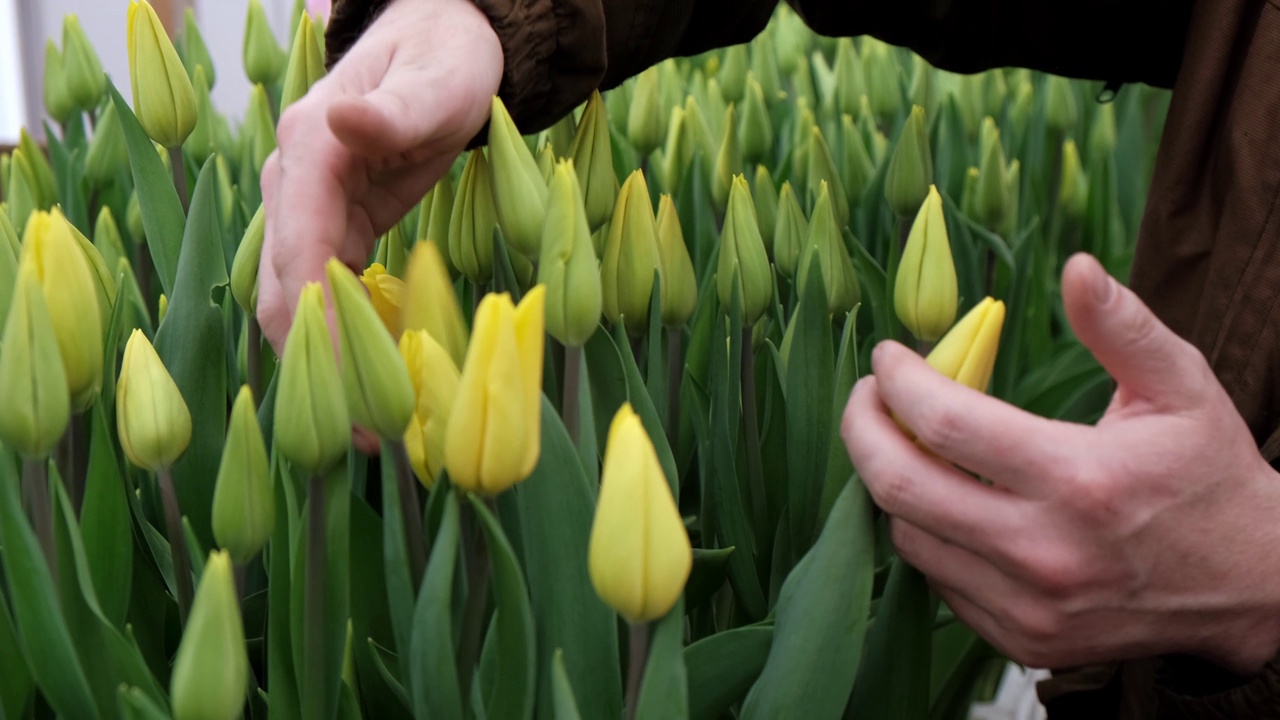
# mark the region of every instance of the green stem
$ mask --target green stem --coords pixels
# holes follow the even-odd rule
[[[766,495],[764,481],[756,395],[755,366],[751,327],[746,327],[743,333],[742,343],[741,386],[743,418],[745,434],[749,484],[751,492],[751,508],[754,528],[765,528],[767,524]]]
[[[562,418],[571,439],[576,446],[579,440],[580,428],[580,386],[582,351],[581,347],[566,347],[564,359],[564,378],[562,414]]]
[[[307,539],[305,553],[305,577],[303,659],[304,671],[302,689],[304,717],[322,718],[325,704],[324,680],[325,670],[325,624],[326,548],[324,481],[320,474],[310,476],[308,487]]]
[[[177,147],[169,148],[169,154],[174,185],[182,205],[184,215],[188,213],[189,209],[189,197],[184,160],[183,159],[181,147]]]
[[[673,451],[677,449],[679,430],[680,408],[680,394],[683,375],[682,348],[682,333],[680,327],[671,327],[667,329],[668,347],[667,370],[668,374],[667,383],[667,431],[669,443]]]
[[[48,484],[48,459],[24,459],[23,468],[23,482],[26,498],[27,510],[50,571],[51,576],[56,586],[58,577],[57,566],[56,545],[52,519],[52,509]]]
[[[390,442],[395,468],[403,525],[405,532],[412,580],[415,593],[421,584],[427,563],[422,522],[422,510],[417,489],[417,482],[412,473],[406,447],[402,441]]]
[[[193,587],[189,557],[182,525],[180,509],[175,487],[171,472],[168,468],[160,468],[156,473],[159,484],[167,531],[171,552],[181,622],[185,626],[188,617],[193,596]]]
[[[255,316],[251,315],[247,318],[246,363],[247,383],[251,390],[255,403],[260,403],[262,398],[262,374],[261,370],[262,344],[262,336],[261,327]]]
[[[465,567],[467,575],[467,601],[463,616],[457,668],[463,698],[470,698],[472,679],[479,660],[487,614],[490,577],[490,568],[487,544],[474,511],[469,503],[463,503],[461,520]]]
[[[649,653],[650,623],[630,623],[628,674],[625,702],[627,720],[632,720],[636,717],[639,694]]]

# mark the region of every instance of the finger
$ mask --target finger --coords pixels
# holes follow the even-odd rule
[[[334,135],[353,153],[372,158],[400,157],[401,162],[421,162],[433,147],[449,146],[459,149],[471,138],[456,136],[460,129],[479,127],[485,117],[482,113],[473,119],[456,117],[459,112],[476,113],[471,109],[443,99],[459,96],[445,88],[425,82],[420,74],[391,70],[374,89],[362,95],[343,97],[335,100],[328,109],[327,122]]]
[[[1091,256],[1082,253],[1074,256],[1068,261],[1063,273],[1063,299],[1068,318],[1077,336],[1119,384],[1124,392],[1158,403],[1172,403],[1179,408],[1195,402],[1204,387],[1211,386],[1209,368],[1200,352],[1165,326],[1134,293],[1109,276],[1103,267]]]
[[[993,598],[1009,598],[1021,593],[1010,575],[991,561],[964,548],[948,542],[901,518],[895,517],[891,519],[891,537],[899,557],[923,573],[935,586],[944,587],[960,594],[974,602],[990,606]]]
[[[879,506],[891,515],[905,519],[953,543],[982,554],[996,551],[994,540],[1003,537],[1016,537],[1026,510],[1025,501],[1001,489],[983,485],[945,462],[924,452],[904,434],[889,415],[878,394],[875,377],[867,377],[856,385],[846,409],[842,426],[842,435],[853,462],[866,486]]]
[[[872,364],[880,398],[925,446],[941,457],[976,474],[1029,497],[1041,497],[1056,484],[1053,480],[1063,469],[1072,467],[1080,446],[1087,442],[1088,428],[1041,418],[951,380],[935,371],[917,354],[895,342],[880,343],[873,353]]]

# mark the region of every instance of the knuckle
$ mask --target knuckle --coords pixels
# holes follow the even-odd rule
[[[886,467],[877,472],[870,473],[875,479],[868,482],[868,487],[877,503],[883,510],[891,515],[899,514],[901,509],[908,506],[914,493],[912,478],[906,473],[895,467]]]
[[[922,412],[920,426],[915,429],[918,438],[934,451],[944,455],[960,446],[966,436],[967,424],[965,416],[951,405],[937,402],[929,404]]]
[[[1052,598],[1064,598],[1076,593],[1087,580],[1087,568],[1074,553],[1061,550],[1042,549],[1031,554],[1024,561],[1026,578],[1030,584],[1046,596]]]
[[[916,537],[903,523],[894,521],[891,526],[890,533],[892,542],[897,553],[902,559],[913,565],[917,565],[915,561],[919,559],[918,544]]]
[[[1013,607],[1009,613],[1013,632],[1018,638],[1015,644],[1021,647],[1023,654],[1032,657],[1039,653],[1044,653],[1058,641],[1063,634],[1065,625],[1062,615],[1050,606],[1041,603],[1029,602],[1021,602]],[[1037,664],[1031,661],[1027,664]]]

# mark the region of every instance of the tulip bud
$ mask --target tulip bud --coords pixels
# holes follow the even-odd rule
[[[59,202],[58,183],[46,154],[27,130],[23,127],[20,131],[20,137],[18,150],[22,150],[20,156],[26,165],[25,170],[32,181],[37,203],[36,209],[47,210]],[[19,157],[19,153],[14,154],[15,162]]]
[[[753,199],[757,214],[762,238],[768,254],[772,257],[774,237],[777,223],[778,201],[772,178],[767,168],[762,165],[757,165],[753,186]]]
[[[787,278],[794,278],[801,253],[808,239],[809,225],[789,182],[784,182],[779,195],[776,225],[774,235],[774,260],[779,271]]]
[[[663,149],[658,154],[657,171],[664,189],[670,192],[678,192],[687,166],[682,163],[682,157],[690,155],[686,145],[687,135],[684,127],[685,121],[685,111],[683,105],[677,105],[672,108],[668,125],[668,132]]]
[[[109,324],[117,295],[116,279],[117,275],[112,273],[104,258],[95,245],[74,226],[68,222],[67,226],[70,230],[86,262],[93,280],[92,286],[95,292],[99,314],[99,320],[104,333]]]
[[[793,185],[794,191],[798,193],[798,199],[802,198],[809,201],[807,182],[810,167],[809,154],[812,136],[817,126],[816,120],[811,110],[806,106],[802,104],[793,127],[795,134],[792,141],[792,151],[790,180]],[[807,205],[811,208],[811,202],[806,202]]]
[[[531,475],[539,459],[544,341],[545,289],[538,285],[529,292],[516,308],[507,294],[485,296],[476,310],[473,337],[461,375],[445,438],[445,461],[451,482],[462,491],[494,496]]]
[[[1074,129],[1078,121],[1079,113],[1075,93],[1070,81],[1064,77],[1056,75],[1049,75],[1046,82],[1045,117],[1046,126],[1051,130],[1063,135]]]
[[[375,310],[379,319],[392,338],[398,339],[403,331],[401,324],[402,311],[401,306],[405,285],[404,281],[388,273],[383,265],[374,263],[363,272],[360,279],[368,293],[369,299]]]
[[[749,162],[761,162],[768,158],[774,148],[774,140],[772,123],[762,87],[752,74],[748,72],[746,95],[743,106],[742,124],[740,132],[742,140],[741,149],[743,155]]]
[[[231,559],[227,552],[213,551],[208,558],[173,665],[170,684],[174,720],[233,720],[241,716],[248,688],[249,668],[243,626]]]
[[[428,241],[437,246],[438,253],[444,263],[448,273],[446,279],[457,275],[457,268],[452,264],[449,249],[449,227],[450,217],[455,201],[455,195],[451,179],[445,174],[435,185],[424,200],[416,235],[417,242]]]
[[[1029,82],[1018,87],[1009,106],[1008,119],[1010,126],[1017,127],[1025,127],[1029,124],[1034,107],[1035,99],[1033,85]]]
[[[811,68],[807,61],[800,63],[791,74],[792,94],[796,100],[797,105],[814,106],[818,101],[816,88],[813,81]]]
[[[714,175],[712,179],[711,192],[713,206],[718,214],[723,214],[726,209],[728,198],[734,177],[742,173],[744,167],[743,154],[737,138],[737,124],[735,120],[735,106],[730,104],[725,113],[723,138],[717,156]]]
[[[819,195],[810,224],[805,253],[801,254],[801,272],[799,276],[799,291],[803,294],[806,283],[808,262],[804,258],[808,252],[815,252],[821,268],[828,304],[829,313],[843,315],[853,309],[861,300],[860,285],[834,214],[833,203],[829,187],[823,181],[819,187]]]
[[[1068,139],[1064,144],[1062,150],[1062,165],[1059,189],[1058,206],[1068,219],[1077,219],[1082,218],[1087,208],[1088,198],[1088,181],[1082,166],[1077,146],[1073,140]]]
[[[24,261],[29,261],[41,285],[49,315],[61,354],[68,388],[74,406],[78,411],[88,407],[101,388],[103,367],[103,341],[102,310],[96,289],[98,282],[86,256],[61,212],[55,209],[52,213],[38,212],[32,215],[25,228],[22,255]]]
[[[234,256],[230,280],[230,287],[234,299],[247,314],[255,315],[258,292],[258,275],[265,235],[265,216],[264,207],[259,206],[248,225]]]
[[[972,220],[978,216],[978,191],[980,176],[980,170],[976,167],[969,167],[966,172],[961,199],[961,213]]]
[[[683,142],[683,151],[687,156],[682,156],[681,161],[685,167],[696,160],[702,162],[706,168],[713,169],[712,164],[717,156],[717,148],[712,131],[701,106],[693,95],[686,96],[683,128],[685,135]]]
[[[196,123],[184,146],[196,164],[201,166],[217,150],[217,121],[210,94],[210,89],[202,66],[197,66],[192,83],[196,101]]]
[[[33,261],[25,258],[18,267],[8,307],[0,349],[0,397],[5,397],[5,411],[0,413],[0,438],[25,458],[40,460],[47,457],[63,435],[69,421],[70,403],[61,355]]]
[[[834,69],[833,67],[836,107],[839,113],[853,115],[858,113],[860,98],[867,94],[866,82],[861,61],[850,38],[840,38],[837,42]]]
[[[98,106],[106,92],[106,76],[96,52],[82,28],[75,14],[64,15],[62,40],[63,46],[63,67],[66,79],[68,92],[73,105],[78,110],[91,111]]]
[[[157,320],[157,324],[163,323],[164,320],[167,314],[168,306],[168,297],[163,293],[161,293],[158,300],[157,307],[157,312],[156,316]]]
[[[425,330],[443,347],[456,366],[460,366],[465,358],[468,335],[460,306],[441,254],[434,244],[419,242],[413,249],[409,259],[401,305],[402,313],[401,324],[404,331]]]
[[[196,20],[194,8],[189,6],[184,9],[183,27],[182,60],[189,76],[194,82],[194,75],[197,67],[202,67],[209,86],[213,87],[217,81],[213,62]]]
[[[896,276],[894,291],[895,310],[901,322],[919,340],[931,342],[942,336],[955,320],[958,302],[958,288],[956,271],[951,251],[941,197],[935,188],[931,188],[929,195],[919,212],[911,229]]]
[[[122,171],[129,167],[128,151],[122,128],[120,124],[114,103],[108,103],[98,119],[94,134],[89,143],[85,163],[85,177],[96,187],[101,187],[112,181]]]
[[[833,210],[839,227],[848,227],[850,213],[848,197],[829,148],[819,128],[815,126],[812,130],[809,141],[808,158],[808,169],[806,185],[810,198],[809,205],[811,209],[816,205],[819,188],[824,183],[829,186]]]
[[[8,214],[12,225],[16,227],[25,227],[28,219],[39,207],[39,188],[30,170],[30,165],[26,162],[24,149],[20,147],[12,153],[10,172],[5,195]]]
[[[546,287],[548,298],[546,317],[547,332],[568,347],[582,347],[599,326],[602,308],[602,292],[598,264],[587,223],[580,188],[571,162],[563,161],[557,164],[551,187],[537,280]]]
[[[546,141],[556,152],[556,159],[564,159],[568,156],[564,153],[571,153],[573,147],[576,131],[576,124],[573,111],[564,116],[551,127],[544,131]]]
[[[536,161],[539,172],[544,182],[549,186],[554,174],[555,166],[558,159],[551,143],[547,141],[539,151],[536,157]]]
[[[666,134],[667,110],[662,101],[659,79],[659,70],[656,66],[648,69],[638,75],[635,82],[633,96],[630,104],[626,129],[628,138],[641,157],[646,157],[661,145]]]
[[[741,44],[729,47],[723,53],[721,66],[715,78],[721,89],[725,100],[730,103],[738,103],[742,101],[746,90],[746,78],[749,64],[746,46]]]
[[[849,205],[852,206],[859,203],[864,193],[873,181],[876,171],[875,165],[867,151],[861,132],[850,115],[843,115],[841,121],[842,152],[841,157],[845,190]]]
[[[429,489],[444,467],[444,452],[446,432],[460,380],[459,370],[444,348],[426,330],[406,331],[399,341],[399,351],[408,370],[415,398],[415,409],[403,438],[413,471],[421,483]]]
[[[828,63],[826,57],[821,50],[815,50],[811,55],[812,73],[820,100],[818,107],[824,118],[837,114],[836,79],[834,71]]]
[[[660,262],[656,220],[643,174],[639,169],[628,177],[621,189],[608,233],[602,266],[603,309],[605,317],[613,324],[625,323],[626,328],[632,335],[642,335],[648,331],[648,318],[655,272],[660,271]]]
[[[362,285],[342,262],[333,257],[326,265],[326,276],[331,287],[338,329],[341,372],[347,407],[354,422],[384,438],[399,438],[403,435],[413,411],[412,388],[407,371],[390,336]]]
[[[1008,199],[1007,166],[999,131],[993,119],[989,117],[984,121],[983,142],[983,153],[976,192],[975,211],[977,215],[973,218],[992,231],[999,232],[1004,224]]]
[[[737,176],[734,180],[729,199],[722,235],[717,272],[718,292],[722,306],[730,307],[735,287],[741,298],[744,325],[751,326],[765,313],[772,299],[772,273],[761,235],[749,189],[744,178]]]
[[[43,84],[43,97],[45,109],[51,118],[61,124],[67,122],[76,109],[69,90],[65,72],[63,56],[52,39],[47,39],[45,49]]]
[[[752,43],[750,49],[750,73],[758,80],[765,98],[769,100],[776,100],[782,91],[781,72],[778,65],[778,59],[772,32],[765,30]]]
[[[138,195],[136,189],[131,194],[129,202],[126,208],[126,228],[135,243],[141,243],[145,241],[145,230],[141,214],[140,203],[138,199]]]
[[[150,342],[140,329],[134,329],[126,345],[116,392],[117,430],[121,447],[130,461],[141,468],[155,472],[170,467],[186,451],[191,439],[192,426],[190,413],[179,389]]]
[[[908,100],[913,104],[926,108],[926,112],[936,109],[936,93],[935,72],[932,66],[925,60],[918,55],[913,55],[913,71],[912,78],[908,93]]]
[[[196,100],[192,83],[155,11],[147,0],[133,0],[129,6],[127,43],[134,110],[142,127],[153,140],[167,148],[179,147],[191,133],[196,123]]]
[[[891,208],[899,218],[912,217],[920,208],[933,182],[934,171],[926,118],[923,108],[914,106],[904,126],[888,166],[885,182],[886,197]]]
[[[275,519],[274,491],[263,437],[250,388],[246,385],[241,388],[233,405],[227,430],[227,436],[216,481],[212,509],[212,527],[217,544],[229,553],[237,565],[245,565],[264,548],[270,539]]]
[[[382,237],[377,244],[377,250],[375,254],[376,261],[382,264],[386,273],[397,278],[404,276],[408,253],[403,233],[399,224],[393,226]]]
[[[1017,234],[1020,210],[1020,194],[1021,184],[1020,161],[1016,159],[1009,164],[1007,175],[1008,201],[1005,222],[1003,233],[1005,238],[1014,238]]]
[[[621,407],[611,424],[606,447],[598,501],[589,542],[589,572],[593,586],[601,599],[630,623],[650,622],[666,615],[681,597],[692,568],[692,550],[688,534],[653,445],[638,416],[627,402]]]
[[[1008,87],[1004,73],[1001,69],[995,68],[985,73],[986,81],[985,86],[985,104],[984,108],[986,115],[997,116],[1004,110],[1008,95]]]
[[[285,67],[287,59],[283,51],[276,42],[260,0],[249,0],[243,45],[243,61],[247,77],[252,84],[266,86],[273,85],[279,78]]]
[[[1117,133],[1114,103],[1104,103],[1099,106],[1094,118],[1087,141],[1087,151],[1091,161],[1089,166],[1094,167],[1093,159],[1097,158],[1101,161],[1106,159],[1114,152],[1117,140]]]
[[[308,283],[301,292],[293,325],[287,337],[280,365],[274,424],[275,445],[286,459],[311,474],[322,474],[345,455],[351,439],[351,421],[325,315],[324,291],[319,283]]]
[[[926,360],[929,365],[948,378],[984,393],[989,385],[999,347],[1000,337],[1005,315],[1005,306],[1003,302],[987,297],[967,313],[937,344]]]
[[[617,176],[614,171],[611,138],[603,101],[598,91],[592,93],[581,116],[573,141],[570,153],[584,193],[585,207],[590,228],[593,233],[602,227],[609,219],[619,191]]]
[[[314,28],[310,16],[303,13],[298,24],[283,80],[280,111],[281,116],[287,108],[305,95],[315,83],[326,75],[324,50]]]
[[[245,145],[243,149],[256,172],[260,173],[267,159],[277,147],[277,140],[274,117],[271,110],[269,97],[263,85],[256,85],[251,92],[244,123],[241,129],[241,138]]]
[[[493,175],[494,199],[498,222],[511,248],[527,257],[537,257],[546,213],[548,190],[533,156],[500,98],[496,96],[492,98],[488,142]]]
[[[657,229],[662,296],[661,309],[663,324],[668,327],[680,327],[687,323],[695,310],[697,298],[697,279],[681,228],[679,217],[670,195],[663,194],[660,199],[657,217]]]
[[[867,37],[863,47],[863,58],[867,88],[867,94],[874,112],[883,124],[887,125],[897,118],[902,110],[903,102],[900,81],[901,68],[889,45]]]
[[[474,284],[481,286],[488,284],[492,278],[494,241],[493,236],[496,223],[492,183],[488,162],[481,151],[471,151],[463,169],[449,222],[449,252],[453,265]]]

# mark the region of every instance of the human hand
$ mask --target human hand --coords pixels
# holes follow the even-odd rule
[[[924,573],[955,614],[1014,660],[1037,667],[1063,667],[1175,653],[1193,653],[1240,672],[1258,671],[1280,646],[1280,481],[1258,452],[1249,431],[1202,355],[1161,323],[1135,295],[1111,279],[1093,258],[1077,255],[1064,269],[1063,294],[1068,317],[1077,335],[1119,384],[1105,416],[1093,427],[1042,419],[944,378],[902,345],[884,342],[873,352],[873,374],[854,387],[841,431],[854,463],[873,498],[891,517],[892,537],[901,557]],[[929,450],[922,449],[894,422],[892,411]],[[965,470],[992,481],[983,485]]]
[[[259,276],[258,316],[264,335],[279,352],[291,325],[299,291],[307,281],[324,281],[324,262],[335,256],[355,269],[363,267],[378,236],[388,230],[424,196],[484,124],[503,72],[503,52],[488,19],[469,0],[393,0],[325,79],[283,114],[278,132],[278,148],[264,166],[262,185],[267,225]]]

